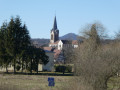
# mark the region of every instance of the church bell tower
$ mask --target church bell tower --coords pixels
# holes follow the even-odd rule
[[[51,34],[50,43],[53,43],[57,41],[58,39],[59,41],[59,30],[57,28],[57,24],[56,17],[55,15],[53,27],[50,33]]]

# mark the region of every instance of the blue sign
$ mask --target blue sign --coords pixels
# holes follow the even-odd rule
[[[48,77],[48,86],[54,86],[55,85],[54,78],[52,77]]]

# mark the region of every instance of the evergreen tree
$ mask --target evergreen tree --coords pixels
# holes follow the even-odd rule
[[[38,74],[38,64],[41,62],[44,62],[42,63],[47,64],[48,60],[48,56],[46,56],[45,52],[43,52],[45,51],[39,48],[35,48],[35,47],[31,45],[29,33],[25,24],[23,25],[22,26],[21,20],[18,16],[15,18],[11,18],[10,22],[9,22],[7,26],[7,23],[3,23],[2,27],[0,29],[0,64],[4,67],[6,67],[6,72],[7,70],[8,65],[13,65],[14,69],[14,73],[16,72],[16,68],[18,71],[21,67],[22,65],[22,73],[23,71],[23,70],[26,66],[26,69],[29,69],[32,74],[32,70],[33,70],[37,71]]]
[[[7,46],[7,51],[10,55],[14,57],[13,62],[14,70],[14,74],[16,72],[15,68],[16,70],[16,60],[18,62],[20,57],[24,51],[24,48],[28,46],[30,43],[30,39],[29,34],[25,25],[23,27],[20,19],[18,16],[14,19],[15,18],[11,18],[11,19],[8,25],[7,30],[8,28],[7,37],[7,43],[6,48]]]
[[[23,68],[25,63],[26,57],[26,53],[28,46],[29,48],[30,42],[30,38],[29,33],[25,24],[24,24],[22,28],[22,32],[21,33],[23,34],[20,34],[24,36],[21,38],[20,49],[21,47],[21,54],[20,54],[22,66],[22,71],[23,73]]]
[[[2,67],[6,68],[6,72],[8,72],[8,69],[7,68],[11,61],[12,57],[7,53],[5,45],[6,44],[5,41],[6,38],[5,38],[7,30],[7,24],[8,23],[4,22],[0,29],[0,62]]]

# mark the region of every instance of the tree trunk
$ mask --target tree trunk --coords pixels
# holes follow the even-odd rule
[[[38,73],[38,62],[37,64],[37,75]]]
[[[63,76],[65,72],[65,66],[63,66]]]
[[[32,75],[32,58],[31,61],[31,68],[30,72]]]
[[[8,69],[6,64],[6,73],[8,73]]]
[[[16,62],[14,58],[14,75],[16,72]]]
[[[26,61],[25,68],[25,74],[27,70],[27,63]]]
[[[23,72],[23,59],[22,61],[22,74]]]

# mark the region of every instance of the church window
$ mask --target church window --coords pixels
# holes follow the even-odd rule
[[[51,40],[53,40],[53,35],[51,35]]]

